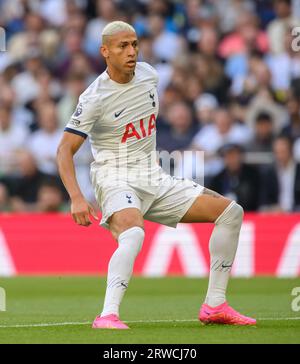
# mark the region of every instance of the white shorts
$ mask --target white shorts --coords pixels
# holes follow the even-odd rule
[[[155,190],[155,194],[148,194],[145,190],[136,188],[125,182],[123,183],[118,182],[118,185],[114,185],[94,186],[96,199],[102,212],[102,217],[100,225],[108,229],[109,227],[107,220],[116,212],[126,208],[136,208],[140,210],[144,219],[155,222],[175,228],[185,214],[198,196],[203,192],[204,187],[190,180],[172,177],[164,172]]]

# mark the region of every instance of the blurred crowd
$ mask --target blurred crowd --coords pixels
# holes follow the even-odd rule
[[[0,52],[0,211],[59,211],[68,209],[68,197],[59,179],[55,158],[62,131],[76,107],[79,96],[94,79],[105,70],[104,61],[99,54],[102,28],[110,21],[121,20],[131,23],[135,28],[140,40],[139,60],[151,63],[159,73],[160,114],[157,123],[157,146],[160,151],[204,151],[204,176],[197,176],[206,186],[238,201],[246,211],[296,211],[300,209],[300,52],[295,27],[300,26],[300,0],[42,0],[0,0],[0,25],[6,32],[6,51]],[[87,199],[95,201],[89,178],[89,164],[93,160],[87,140],[75,157],[76,171],[80,186]],[[175,161],[174,170],[181,172]]]

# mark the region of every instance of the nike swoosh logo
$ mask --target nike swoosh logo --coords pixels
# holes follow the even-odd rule
[[[226,265],[222,264],[222,268],[228,268],[233,266],[231,265]]]
[[[121,114],[122,113],[123,113],[126,108],[124,108],[124,109],[118,112],[114,112],[116,113],[114,114],[116,118],[120,116]]]

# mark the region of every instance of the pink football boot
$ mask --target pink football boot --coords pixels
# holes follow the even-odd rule
[[[224,303],[216,307],[211,307],[206,304],[203,304],[200,310],[198,319],[205,324],[219,324],[238,325],[242,326],[247,325],[256,325],[256,320],[252,318],[243,315],[236,311],[231,307],[230,307],[226,301]]]
[[[114,314],[110,314],[102,317],[101,316],[97,316],[93,323],[92,328],[101,329],[129,329],[129,327],[120,320],[118,316]]]

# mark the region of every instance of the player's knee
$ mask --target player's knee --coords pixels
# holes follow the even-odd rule
[[[130,214],[127,216],[123,216],[121,220],[118,221],[118,225],[120,230],[124,231],[133,227],[137,226],[142,228],[143,230],[143,221],[142,219],[138,219],[135,215],[130,215]]]
[[[244,214],[244,211],[241,205],[240,205],[234,201],[232,201],[218,218],[215,223],[218,224],[224,223],[225,224],[240,227],[242,223]]]
[[[134,211],[133,212],[129,211],[125,212],[127,213],[117,213],[113,214],[111,218],[108,220],[109,226],[109,228],[113,236],[117,241],[119,236],[119,235],[125,231],[133,227],[139,227],[142,229],[144,229],[143,219]]]

